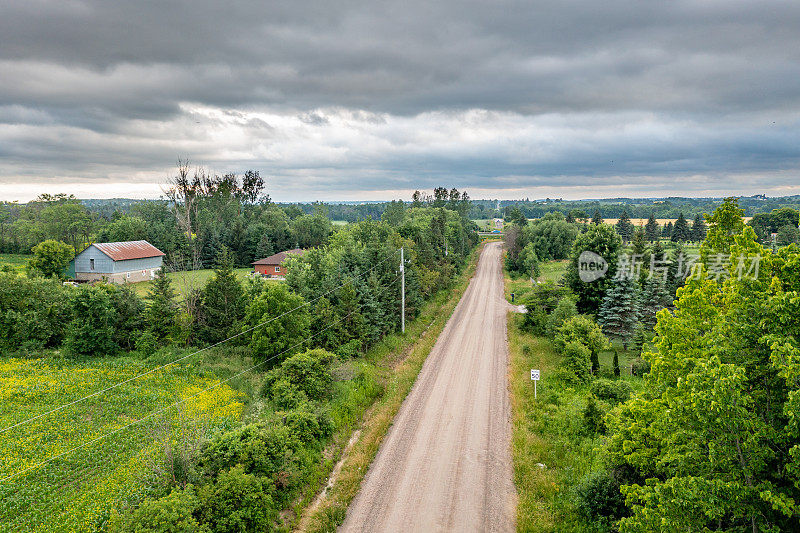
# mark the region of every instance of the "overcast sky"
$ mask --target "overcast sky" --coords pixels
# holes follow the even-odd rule
[[[394,1],[143,1],[11,0],[0,3],[0,200],[28,200],[43,192],[67,192],[82,197],[157,197],[180,157],[219,173],[259,169],[276,201],[409,198],[409,190],[444,185],[468,189],[474,198],[662,196],[718,196],[732,194],[800,195],[800,2],[716,0]]]

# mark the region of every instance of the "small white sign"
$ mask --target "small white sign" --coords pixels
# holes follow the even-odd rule
[[[531,369],[531,380],[538,381],[540,378],[540,370],[536,369]]]

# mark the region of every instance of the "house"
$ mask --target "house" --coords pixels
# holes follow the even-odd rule
[[[300,255],[304,253],[304,249],[296,248],[291,250],[283,251],[263,259],[261,259],[252,263],[255,272],[268,277],[284,277],[286,272],[282,265],[289,255]]]
[[[70,262],[69,271],[74,273],[75,279],[79,281],[92,281],[103,280],[120,284],[125,283],[134,283],[153,279],[162,266],[164,253],[145,240],[105,243],[94,243],[90,245],[80,253]]]

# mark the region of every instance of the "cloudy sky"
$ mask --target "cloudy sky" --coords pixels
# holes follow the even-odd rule
[[[261,170],[273,199],[289,201],[317,199],[350,200],[408,197],[411,190],[443,184],[468,189],[473,197],[512,198],[754,194],[800,195],[800,2],[719,0],[393,1],[147,1],[11,0],[0,3],[0,200],[28,200],[42,192],[67,192],[82,197],[156,197],[180,157],[219,173]]]

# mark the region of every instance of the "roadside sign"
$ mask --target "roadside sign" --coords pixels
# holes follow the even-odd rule
[[[538,369],[531,369],[531,380],[534,381],[534,397],[536,400],[537,396],[537,382],[539,381],[540,377],[540,370]]]

